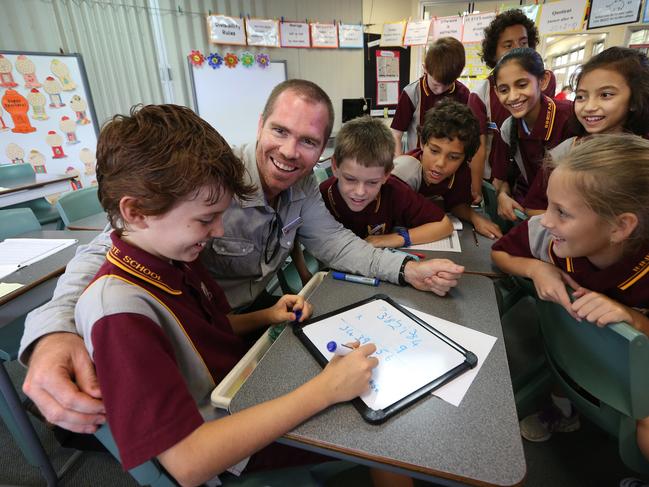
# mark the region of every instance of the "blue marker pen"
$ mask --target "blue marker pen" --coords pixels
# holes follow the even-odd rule
[[[296,317],[294,321],[295,323],[299,322],[302,316],[302,310],[298,309],[299,310],[293,310],[293,314],[294,313]]]
[[[334,271],[332,274],[333,278],[339,280],[346,280],[344,281],[359,283],[374,286],[378,286],[380,281],[376,278],[374,278],[349,274]]]
[[[342,356],[346,355],[354,350],[354,348],[347,345],[343,344],[338,345],[335,341],[329,341],[326,346],[328,351],[333,354]]]
[[[527,214],[516,208],[513,211],[517,218],[523,221],[527,220],[529,218]]]

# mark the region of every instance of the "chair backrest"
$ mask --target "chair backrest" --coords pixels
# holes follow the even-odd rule
[[[104,211],[98,199],[98,189],[95,185],[91,187],[69,192],[62,195],[58,200],[56,206],[58,211],[66,226],[70,224],[70,222],[96,214]]]
[[[512,222],[503,219],[499,216],[497,211],[498,209],[497,192],[494,186],[490,183],[483,180],[482,183],[482,193],[485,212],[493,222],[497,224],[501,229],[504,234],[513,226]]]
[[[154,460],[150,460],[128,471],[130,474],[140,485],[149,485],[153,487],[177,487],[179,484]],[[96,437],[117,460],[121,462],[118,450],[111,431],[107,422],[94,433]]]
[[[41,226],[33,212],[30,208],[16,208],[14,209],[0,210],[0,240],[13,237],[20,234],[31,231],[40,230]]]
[[[0,182],[10,180],[30,177],[35,174],[34,170],[31,164],[25,163],[20,164],[10,164],[0,165]]]
[[[639,472],[649,473],[649,461],[642,456],[636,442],[636,420],[649,416],[649,337],[625,323],[617,323],[601,328],[591,323],[575,321],[559,304],[538,300],[541,319],[541,330],[549,363],[557,379],[579,411],[618,439],[620,456],[627,466]]]

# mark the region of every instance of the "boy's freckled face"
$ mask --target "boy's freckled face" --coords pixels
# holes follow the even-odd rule
[[[201,187],[197,193],[183,200],[166,213],[159,215],[146,217],[146,228],[132,232],[127,232],[131,241],[144,250],[160,258],[186,262],[194,261],[212,238],[219,237],[224,234],[223,221],[223,214],[229,206],[233,195],[225,190],[216,203],[210,203],[209,198],[211,192],[209,187]]]
[[[389,176],[383,167],[366,167],[361,165],[354,159],[345,159],[338,164],[332,163],[333,174],[339,179],[337,183],[340,194],[350,210],[356,212],[360,212],[369,204],[375,200],[382,186],[387,180]]]
[[[424,181],[428,184],[437,184],[450,177],[456,172],[465,159],[464,143],[456,137],[451,139],[447,138],[439,138],[431,137],[422,148],[421,162]]]

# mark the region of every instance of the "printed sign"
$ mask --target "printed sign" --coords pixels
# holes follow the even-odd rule
[[[581,30],[586,8],[587,0],[564,0],[557,2],[543,4],[540,17],[539,30],[540,34],[548,34],[560,32],[571,32]]]
[[[279,47],[279,34],[278,21],[270,19],[246,19],[246,33],[248,45],[253,46]]]
[[[223,15],[212,15],[207,17],[208,35],[210,43],[215,44],[246,45],[246,40],[244,23],[244,19],[225,16]]]

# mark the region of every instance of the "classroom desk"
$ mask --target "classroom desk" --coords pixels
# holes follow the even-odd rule
[[[491,259],[491,247],[495,241],[483,236],[476,232],[478,241],[478,245],[476,245],[471,226],[468,222],[463,222],[463,230],[458,231],[459,240],[462,252],[432,251],[428,251],[412,250],[424,254],[428,258],[443,258],[451,260],[456,263],[465,266],[465,272],[469,274],[477,274],[489,277],[503,277],[504,275],[493,263]]]
[[[378,288],[333,280],[329,274],[310,297],[316,316],[378,293],[385,293],[403,305],[410,306],[497,337],[497,341],[459,407],[453,406],[431,395],[380,425],[369,425],[350,403],[334,406],[310,419],[281,438],[280,442],[362,464],[384,468],[443,485],[521,486],[526,476],[526,467],[502,333],[492,282],[484,276],[464,275],[458,285],[446,298],[382,282]],[[284,330],[230,403],[230,411],[235,412],[289,392],[313,377],[322,369],[290,330]]]
[[[33,200],[54,194],[71,190],[69,181],[75,177],[69,175],[45,174],[34,174],[33,176],[22,178],[15,178],[8,181],[0,181],[0,198],[0,208]]]
[[[88,243],[99,233],[92,231],[70,231],[40,230],[19,235],[13,238],[74,238],[78,240],[78,244],[66,248],[40,261],[30,265],[0,279],[2,282],[24,284],[22,287],[0,298],[0,327],[5,324],[39,306],[50,299],[58,278],[64,271],[67,264],[75,254],[77,246]]]
[[[108,223],[107,215],[104,211],[78,220],[72,221],[67,226],[67,230],[84,231],[96,231],[101,232],[105,228]]]

